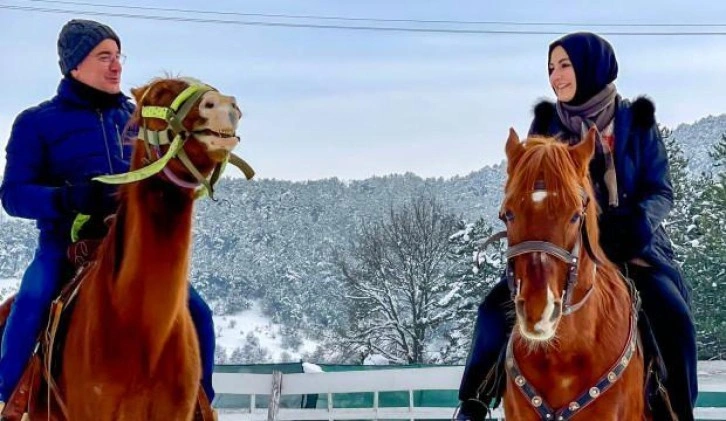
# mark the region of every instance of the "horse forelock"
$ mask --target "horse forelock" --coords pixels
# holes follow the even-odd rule
[[[582,184],[568,151],[567,146],[558,142],[552,138],[533,137],[528,139],[524,144],[525,150],[507,184],[506,196],[511,199],[529,197],[537,190],[536,185],[541,182],[548,193],[545,203],[547,214],[552,215],[561,213],[579,207],[582,201],[580,191]]]

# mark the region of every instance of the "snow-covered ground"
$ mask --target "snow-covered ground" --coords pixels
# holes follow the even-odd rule
[[[20,280],[13,278],[0,278],[0,302],[4,300],[8,296],[16,291],[19,285]]]
[[[697,369],[698,377],[699,390],[702,390],[712,392],[726,392],[726,360],[717,360],[715,361],[699,361]]]
[[[214,316],[215,328],[218,334],[217,341],[218,348],[223,346],[229,357],[236,348],[242,348],[248,342],[247,337],[251,333],[258,338],[260,347],[269,350],[269,360],[260,362],[282,362],[282,354],[287,352],[289,360],[299,360],[303,353],[312,353],[318,344],[305,339],[297,350],[283,349],[282,343],[283,339],[281,332],[282,326],[272,322],[269,318],[262,314],[260,307],[256,303],[249,309],[232,315]]]

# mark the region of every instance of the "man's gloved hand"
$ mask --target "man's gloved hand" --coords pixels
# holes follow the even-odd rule
[[[115,213],[118,206],[117,193],[118,187],[114,185],[110,185],[94,181],[89,181],[60,187],[60,195],[59,200],[61,209],[71,213],[80,213],[95,216],[106,216]]]

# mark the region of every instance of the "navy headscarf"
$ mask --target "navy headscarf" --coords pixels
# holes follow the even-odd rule
[[[618,72],[618,66],[614,51],[610,43],[603,38],[595,34],[587,32],[577,32],[565,36],[551,43],[549,47],[548,62],[554,48],[560,46],[566,51],[572,64],[576,79],[576,92],[574,98],[567,103],[570,105],[581,105],[597,94],[616,79]]]

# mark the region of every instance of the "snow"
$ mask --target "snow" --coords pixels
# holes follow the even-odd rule
[[[706,390],[710,392],[726,392],[726,360],[715,360],[713,361],[699,361],[697,368],[698,382],[700,390]]]
[[[364,359],[363,364],[364,365],[389,365],[390,361],[384,356],[380,354],[370,354]]]
[[[251,308],[234,314],[221,316],[214,316],[215,329],[217,333],[217,347],[223,347],[229,357],[236,348],[240,348],[245,345],[247,336],[250,332],[258,338],[260,346],[270,352],[269,361],[259,361],[259,363],[272,362],[281,362],[284,351],[294,360],[300,360],[303,353],[312,353],[319,344],[309,340],[303,340],[301,347],[297,350],[283,349],[282,344],[283,337],[281,333],[282,325],[274,323],[263,314],[258,303],[253,303]]]
[[[306,373],[320,373],[324,372],[322,368],[316,364],[305,362],[302,363],[303,372]]]
[[[439,300],[438,305],[441,306],[447,306],[451,300],[458,292],[460,288],[458,285],[453,288],[443,297]]]
[[[0,301],[3,301],[17,290],[19,286],[20,280],[15,278],[0,278]]]
[[[15,278],[0,278],[0,289],[5,288],[17,288],[18,285],[20,280]]]

